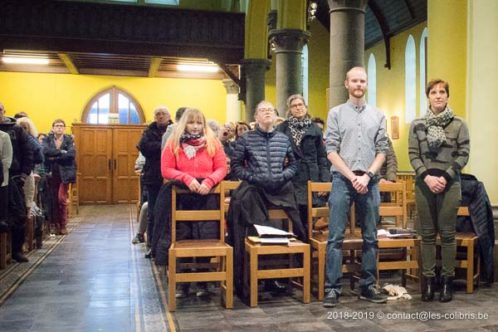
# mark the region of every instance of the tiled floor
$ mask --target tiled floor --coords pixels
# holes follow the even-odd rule
[[[127,331],[167,331],[166,322],[161,300],[152,272],[150,261],[143,258],[143,245],[132,246],[131,241],[132,233],[130,220],[134,218],[133,206],[114,206],[82,207],[79,216],[73,224],[72,230],[4,303],[0,308],[0,331]],[[36,260],[34,252],[29,259]],[[20,267],[25,264],[14,264]]]
[[[477,289],[474,294],[467,295],[460,286],[453,301],[447,304],[422,302],[413,282],[408,288],[414,299],[393,301],[385,305],[376,305],[357,300],[356,296],[349,291],[341,298],[341,305],[332,310],[328,310],[315,300],[309,305],[302,304],[299,290],[292,295],[274,297],[266,293],[261,294],[258,308],[249,308],[236,298],[234,310],[225,310],[220,304],[219,293],[214,285],[210,285],[211,295],[207,298],[197,298],[194,291],[187,299],[178,300],[176,313],[167,314],[165,310],[166,284],[163,273],[143,257],[144,245],[131,245],[135,215],[134,206],[82,206],[79,216],[73,221],[71,233],[64,238],[54,238],[45,244],[43,249],[30,254],[31,265],[17,264],[10,267],[9,275],[0,270],[0,292],[9,293],[8,283],[22,283],[6,300],[0,293],[0,332],[19,331],[165,331],[169,330],[186,331],[365,331],[498,331],[498,292],[496,287]],[[424,316],[425,312],[434,316],[429,319]],[[470,315],[482,315],[471,320]]]

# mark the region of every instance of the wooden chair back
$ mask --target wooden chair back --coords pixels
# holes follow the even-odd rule
[[[224,204],[223,204],[225,195],[223,190],[221,190],[221,185],[218,185],[210,191],[209,195],[216,194],[220,195],[220,200],[219,198],[220,205],[218,209],[214,210],[177,210],[177,197],[181,194],[192,194],[189,190],[182,189],[176,186],[172,187],[172,198],[171,239],[172,244],[176,242],[176,226],[178,221],[190,222],[211,221],[217,221],[219,224],[219,240],[225,242],[225,233],[224,229],[225,223]]]
[[[396,227],[402,228],[406,228],[407,223],[406,192],[406,186],[404,182],[397,182],[393,183],[379,183],[379,191],[382,193],[391,193],[391,202],[381,202],[379,209],[379,215],[382,217],[396,217]]]
[[[175,295],[177,282],[186,282],[219,281],[222,289],[221,294],[226,308],[233,308],[233,251],[232,247],[225,243],[225,209],[224,207],[225,191],[222,183],[212,189],[208,195],[219,195],[219,205],[217,209],[209,210],[178,210],[177,205],[178,195],[185,194],[191,194],[190,191],[173,186],[172,190],[171,205],[171,245],[169,250],[168,277],[168,311],[176,311],[176,300]],[[191,222],[214,221],[218,222],[219,230],[219,235],[217,239],[200,239],[178,240],[176,235],[177,225],[178,221],[185,222]],[[177,264],[177,258],[195,258],[198,257],[211,257],[211,263],[183,263]],[[208,272],[192,270],[189,272],[181,272],[177,271],[177,266],[200,268],[212,267]]]

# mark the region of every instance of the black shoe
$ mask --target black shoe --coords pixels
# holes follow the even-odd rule
[[[135,237],[133,238],[132,243],[133,244],[144,243],[145,241],[144,235],[142,234],[137,233]]]
[[[364,300],[375,303],[386,303],[387,301],[387,296],[379,292],[374,285],[371,285],[366,288],[363,288],[360,293],[359,298],[362,300]]]
[[[337,293],[333,290],[332,290],[328,292],[323,300],[322,305],[323,303],[323,307],[330,308],[337,306],[339,303],[339,299]]]
[[[189,293],[190,285],[188,284],[180,284],[177,289],[175,296],[177,298],[184,298],[188,297]]]
[[[276,280],[266,280],[264,284],[264,290],[268,292],[277,293],[283,293],[287,292],[287,288],[286,285],[283,284]]]
[[[197,283],[197,287],[196,296],[199,297],[205,297],[209,295],[208,286],[208,284],[203,282],[204,283]]]
[[[23,253],[19,252],[12,254],[12,259],[18,262],[18,263],[29,262],[29,260]]]
[[[422,280],[422,293],[421,300],[425,302],[428,302],[433,301],[434,297],[434,293],[436,285],[435,281],[435,277],[426,277],[424,276]]]
[[[148,250],[145,255],[144,257],[148,259],[151,259],[153,257],[152,254],[152,249],[148,249]]]
[[[442,302],[449,302],[452,300],[453,294],[453,278],[451,277],[442,277],[442,283],[439,301]]]

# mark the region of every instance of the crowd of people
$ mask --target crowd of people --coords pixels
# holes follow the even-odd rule
[[[365,102],[367,75],[363,67],[355,67],[348,71],[344,85],[350,97],[346,102],[331,109],[326,122],[310,115],[304,98],[300,94],[288,97],[286,117],[279,120],[278,113],[269,101],[261,101],[255,108],[255,123],[238,122],[221,125],[213,120],[206,120],[202,112],[192,108],[179,108],[173,125],[168,109],[162,107],[155,110],[155,120],[145,131],[137,147],[146,160],[141,175],[148,197],[147,258],[153,258],[158,265],[166,265],[169,245],[170,199],[172,185],[178,185],[192,191],[179,203],[185,208],[206,209],[215,205],[207,196],[210,190],[224,179],[239,180],[241,184],[231,195],[228,217],[228,240],[234,248],[234,261],[242,261],[244,237],[253,231],[252,224],[268,224],[268,206],[283,208],[293,225],[293,231],[300,240],[307,241],[307,181],[332,182],[332,190],[330,195],[320,193],[313,198],[313,205],[330,204],[326,273],[326,296],[322,305],[329,307],[337,306],[341,294],[342,262],[342,247],[347,219],[352,203],[356,204],[357,219],[362,231],[362,262],[359,298],[376,303],[385,303],[388,298],[377,289],[377,229],[380,201],[379,182],[396,182],[397,161],[391,141],[387,135],[385,114]],[[422,239],[422,254],[424,286],[422,300],[431,302],[434,298],[435,282],[435,237],[440,234],[443,254],[442,285],[439,300],[445,302],[452,300],[452,278],[454,274],[456,209],[459,204],[459,173],[468,160],[468,132],[463,121],[452,113],[447,104],[449,95],[449,84],[441,79],[430,82],[427,88],[428,108],[425,116],[414,121],[410,130],[409,156],[417,177],[416,201],[422,222],[418,228]],[[216,237],[216,230],[207,222],[193,228],[188,222],[177,228],[177,239],[195,239]],[[234,281],[239,296],[243,296],[241,264],[235,264]],[[265,282],[265,288],[281,290],[277,279]],[[177,297],[189,296],[189,286],[179,286]],[[145,242],[143,226],[132,243]],[[206,284],[199,284],[197,294],[206,294]]]
[[[234,261],[242,261],[244,237],[253,230],[251,225],[268,223],[268,206],[283,208],[288,216],[298,240],[307,241],[307,181],[333,182],[330,195],[320,193],[313,197],[313,205],[329,205],[327,256],[324,307],[338,306],[342,290],[342,247],[350,207],[354,201],[363,239],[359,298],[376,303],[386,303],[386,296],[377,290],[377,229],[380,201],[379,182],[396,181],[397,162],[391,142],[386,133],[386,117],[380,110],[366,103],[367,75],[363,67],[355,67],[348,71],[344,84],[349,96],[346,102],[331,109],[326,121],[311,116],[304,97],[296,94],[288,97],[286,117],[279,120],[278,113],[270,101],[261,101],[255,108],[255,123],[238,122],[220,125],[215,121],[206,119],[200,110],[183,106],[176,111],[174,123],[167,107],[161,106],[154,109],[154,121],[146,127],[137,146],[140,152],[136,167],[141,179],[143,209],[140,215],[140,227],[132,243],[146,242],[146,258],[152,258],[157,265],[166,265],[170,246],[171,186],[179,186],[192,192],[179,198],[179,206],[196,210],[219,208],[209,191],[225,179],[242,181],[240,186],[232,192],[228,217],[228,240],[234,248]],[[452,279],[454,275],[456,250],[455,239],[456,215],[461,197],[460,174],[469,157],[469,133],[464,121],[455,115],[448,106],[449,84],[442,80],[433,80],[427,85],[428,108],[425,116],[413,121],[409,133],[409,157],[416,174],[416,200],[420,226],[423,286],[422,301],[434,301],[437,280],[436,269],[436,237],[440,236],[442,264],[440,302],[452,301]],[[5,107],[0,103],[0,229],[12,233],[12,258],[19,262],[28,261],[23,254],[24,226],[34,203],[34,181],[45,181],[50,199],[48,203],[50,219],[57,234],[66,234],[68,185],[76,179],[75,150],[72,136],[64,134],[65,124],[61,119],[54,120],[49,135],[38,134],[33,123],[26,114],[18,114],[18,119],[5,116]],[[179,222],[176,239],[196,239],[217,238],[218,231],[213,222],[191,223]],[[237,264],[234,272],[236,291],[241,294],[241,264]],[[190,288],[184,284],[177,291],[178,298],[188,296]],[[271,280],[264,285],[272,290],[281,290],[278,280]],[[207,294],[206,283],[198,283],[196,294],[200,296]]]
[[[68,195],[69,184],[75,182],[76,178],[75,148],[72,136],[64,134],[66,125],[62,119],[58,119],[53,122],[51,132],[47,135],[38,133],[35,125],[25,112],[16,113],[13,117],[6,116],[5,106],[0,102],[0,232],[10,232],[11,236],[12,259],[20,263],[28,262],[28,258],[24,255],[23,246],[25,239],[26,222],[31,222],[37,210],[36,186],[47,193],[43,197],[43,204],[46,212],[42,217],[51,224],[51,232],[58,235],[66,235]]]

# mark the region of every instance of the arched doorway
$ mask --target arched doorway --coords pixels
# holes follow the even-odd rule
[[[138,198],[139,176],[133,171],[138,152],[136,146],[143,132],[145,119],[141,106],[133,96],[120,88],[114,86],[98,93],[90,99],[82,113],[82,124],[73,124],[73,132],[75,136],[79,179],[78,188],[80,204],[99,204],[132,203],[136,202]]]

